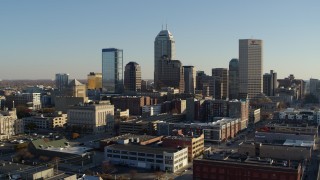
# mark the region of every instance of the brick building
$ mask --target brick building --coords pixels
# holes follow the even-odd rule
[[[162,139],[163,142],[162,143],[163,147],[172,147],[177,148],[178,146],[183,147],[188,147],[188,160],[192,162],[193,158],[198,156],[201,155],[204,150],[204,136],[203,134],[198,137],[192,137],[174,136],[169,136]]]
[[[194,160],[193,165],[193,180],[212,179],[219,179],[242,180],[296,180],[300,180],[302,173],[302,169],[300,164],[293,163],[283,164],[283,162],[275,162],[261,159],[253,158],[248,158],[246,157],[242,159],[235,159],[227,158],[227,160],[200,159]]]
[[[151,105],[151,101],[150,97],[146,96],[120,96],[118,97],[114,97],[111,99],[111,103],[113,104],[116,109],[120,109],[123,111],[127,109],[129,109],[130,115],[141,115],[142,113],[141,108],[146,105]]]

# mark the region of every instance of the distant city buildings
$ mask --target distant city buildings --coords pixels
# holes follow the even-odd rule
[[[184,93],[189,93],[193,94],[195,93],[196,83],[196,71],[194,66],[183,66],[184,76],[184,83],[185,87],[184,88]]]
[[[86,90],[86,85],[82,84],[82,83],[75,79],[73,79],[68,85],[66,89],[65,88],[64,96],[75,97],[87,97],[86,92],[87,88]]]
[[[278,88],[277,83],[278,85],[277,78],[277,73],[272,70],[270,70],[270,73],[267,73],[263,75],[263,93],[268,96],[275,96],[276,92],[274,91]]]
[[[25,126],[25,130],[29,131],[32,129],[48,129],[59,128],[57,127],[63,128],[66,126],[67,120],[67,114],[55,113],[57,114],[49,115],[51,116],[43,115],[43,114],[35,116],[27,117],[22,118],[23,122],[23,123]]]
[[[158,76],[159,74],[158,81],[158,86],[161,89],[169,87],[172,87],[179,90],[179,93],[183,93],[184,91],[184,76],[182,63],[178,60],[173,60],[169,59],[165,56],[163,56],[161,60],[157,63],[159,64],[158,71]]]
[[[6,110],[2,111],[0,109],[0,140],[9,139],[13,136],[17,134],[19,134],[22,132],[19,132],[19,128],[16,127],[18,120],[16,113],[16,109],[11,110],[13,111]]]
[[[90,72],[87,76],[87,80],[88,86],[87,84],[87,89],[92,90],[100,90],[102,87],[102,73],[98,73]]]
[[[141,108],[144,106],[148,105],[152,105],[151,102],[151,98],[147,96],[116,96],[118,97],[113,97],[111,98],[111,102],[114,106],[116,109],[120,109],[123,111],[127,109],[129,109],[130,115],[141,115],[142,113]]]
[[[239,99],[239,60],[237,59],[231,59],[229,63],[229,99]]]
[[[290,103],[294,100],[300,100],[304,98],[305,94],[305,89],[306,83],[304,80],[300,79],[295,79],[295,75],[291,74],[286,78],[282,79],[278,79],[278,87],[276,90],[276,92],[277,96],[282,97],[285,99],[285,102],[289,102]]]
[[[175,41],[172,34],[166,29],[167,30],[161,30],[157,36],[156,37],[154,43],[154,83],[155,89],[161,89],[162,86],[161,85],[160,79],[159,79],[163,73],[161,71],[161,63],[164,58],[165,57],[170,60],[175,59]]]
[[[262,62],[263,57],[262,53],[263,47],[262,40],[252,39],[240,39],[239,42],[239,82],[240,87],[239,92],[240,98],[244,98],[249,97],[249,99],[253,98],[257,95],[262,92],[262,88],[263,82],[262,84],[263,60]]]
[[[220,78],[221,84],[221,99],[228,99],[229,97],[229,73],[227,68],[213,68],[212,71],[212,75],[213,77],[217,77]]]
[[[6,97],[6,106],[10,108],[13,108],[19,106],[25,107],[29,109],[30,110],[37,110],[41,109],[41,94],[39,93],[20,93],[18,94],[14,94],[7,96]]]
[[[112,48],[108,48],[106,49],[102,49],[102,89],[103,93],[117,94],[121,94],[123,91],[123,50],[121,49]]]
[[[202,94],[203,98],[207,97],[211,97],[217,99],[221,99],[222,97],[222,85],[221,78],[216,76],[210,76],[206,75],[203,71],[199,71],[197,72],[196,81],[196,88],[197,92]]]
[[[130,62],[125,66],[124,77],[124,87],[126,91],[141,91],[141,67],[138,63],[134,62]]]
[[[69,74],[63,73],[59,73],[55,75],[56,89],[57,87],[58,91],[62,91],[65,87],[66,88],[69,82]]]
[[[68,120],[67,124],[70,129],[74,132],[86,133],[93,134],[97,134],[106,133],[112,135],[114,130],[114,106],[109,104],[102,103],[100,104],[87,104],[70,107],[68,111]]]

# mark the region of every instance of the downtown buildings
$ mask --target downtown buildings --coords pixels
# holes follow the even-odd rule
[[[119,94],[123,92],[123,51],[122,49],[110,48],[105,48],[107,49],[102,49],[102,91],[107,93],[114,94]]]
[[[141,67],[138,63],[134,62],[130,62],[125,66],[124,79],[124,89],[127,91],[141,91]]]
[[[262,50],[263,44],[262,40],[252,39],[240,39],[239,42],[239,86],[240,84],[239,94],[240,98],[244,98],[249,97],[249,99],[253,98],[262,92],[262,73],[263,69],[262,58],[263,60],[262,54]]]
[[[156,90],[160,90],[160,89],[168,87],[172,87],[176,89],[179,89],[180,93],[184,92],[184,79],[183,68],[182,63],[178,60],[174,60],[175,56],[175,42],[172,34],[167,30],[161,30],[155,39],[154,44],[154,85]]]

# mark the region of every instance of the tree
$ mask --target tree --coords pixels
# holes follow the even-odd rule
[[[102,172],[107,173],[108,173],[114,170],[114,166],[109,162],[108,161],[104,161],[102,164]]]
[[[26,124],[25,128],[26,126],[26,129],[31,130],[35,130],[37,127],[38,126],[34,123],[30,122],[31,123]]]
[[[135,170],[130,170],[129,175],[130,173],[130,178],[133,179],[135,179],[136,174],[137,176],[137,171]]]
[[[157,180],[161,179],[164,174],[164,172],[160,171],[156,171],[155,173],[156,179],[159,179]]]
[[[40,156],[39,159],[40,161],[47,162],[49,159],[49,157],[45,156]]]

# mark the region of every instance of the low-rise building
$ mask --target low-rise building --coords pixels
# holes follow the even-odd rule
[[[43,138],[44,139],[39,139],[31,141],[28,145],[28,150],[33,154],[37,156],[44,156],[50,158],[64,158],[68,159],[68,163],[81,165],[84,164],[88,163],[92,163],[94,154],[92,152],[91,154],[92,148],[89,148],[81,146],[70,146],[69,142],[65,139],[55,140],[51,141]]]
[[[88,133],[97,134],[104,133],[113,134],[114,128],[114,107],[113,105],[101,103],[102,104],[87,104],[76,106],[71,107],[68,111],[68,124],[67,122],[68,127],[72,129],[72,131],[77,131],[83,133]]]
[[[193,180],[212,179],[262,179],[260,180],[279,179],[289,179],[300,180],[303,173],[302,167],[300,163],[292,161],[288,162],[289,161],[267,159],[259,158],[254,158],[243,155],[238,154],[234,154],[222,159],[217,159],[209,157],[202,159],[198,159],[194,160],[193,165]]]
[[[157,104],[159,105],[147,105],[142,107],[142,115],[145,116],[151,116],[161,114],[161,104]]]
[[[41,114],[42,115],[22,118],[24,125],[28,126],[28,125],[32,124],[38,128],[41,129],[51,129],[59,127],[63,127],[66,125],[67,121],[67,114],[56,114],[48,116]]]
[[[294,145],[290,144],[291,145],[273,144],[254,143],[248,142],[243,142],[238,145],[240,146],[239,147],[238,152],[241,154],[246,154],[251,157],[255,157],[256,156],[262,158],[280,159],[287,160],[294,160],[299,161],[308,160],[311,158],[311,154],[312,148],[295,144]]]
[[[148,117],[140,117],[142,118],[126,121],[120,122],[119,135],[130,133],[135,134],[146,134],[144,133],[151,135],[157,134],[157,124],[160,122],[180,122],[186,117],[182,114],[159,114],[161,115],[157,115]]]
[[[115,164],[125,164],[130,166],[148,169],[152,169],[173,172],[175,172],[184,167],[188,164],[188,148],[166,148],[158,146],[151,146],[132,144],[113,144],[105,147],[105,160]]]
[[[289,133],[294,133],[305,134],[316,135],[318,132],[318,126],[316,126],[305,124],[296,123],[294,124],[285,124],[272,123],[265,125],[264,129],[265,128],[268,132],[272,132]]]
[[[124,144],[125,142],[128,143],[136,143],[142,145],[146,145],[157,142],[160,142],[163,137],[164,136],[159,136],[141,135],[133,134],[127,133],[129,134],[125,134],[106,139],[100,141],[100,147],[104,148],[106,146],[114,144]]]
[[[22,94],[18,94],[10,95],[6,97],[6,101],[7,107],[12,108],[16,107],[17,106],[26,106],[31,110],[37,110],[41,109],[41,94],[39,93],[20,93]]]
[[[141,107],[145,106],[146,105],[150,105],[151,101],[150,97],[144,96],[119,96],[115,97],[112,97],[111,100],[112,103],[116,109],[119,109],[124,110],[129,109],[130,114],[133,115],[141,115]]]
[[[204,141],[210,142],[214,142],[218,143],[234,137],[235,137],[238,132],[242,130],[241,128],[246,126],[242,126],[240,118],[222,118],[214,122],[206,123],[177,123],[159,122],[157,125],[157,129],[158,135],[172,135],[173,130],[176,129],[181,129],[183,133],[183,134],[190,135],[199,136],[204,133]]]
[[[195,137],[173,136],[169,136],[162,139],[162,146],[165,147],[175,147],[173,148],[182,147],[188,147],[188,158],[189,162],[193,160],[194,158],[199,156],[202,155],[202,154],[204,150],[204,136],[202,133],[199,137]]]
[[[7,110],[3,111],[0,111],[0,139],[10,139],[11,137],[12,136],[19,132],[20,131],[15,131],[15,126],[17,123],[17,119],[16,110],[14,109],[11,111]]]

